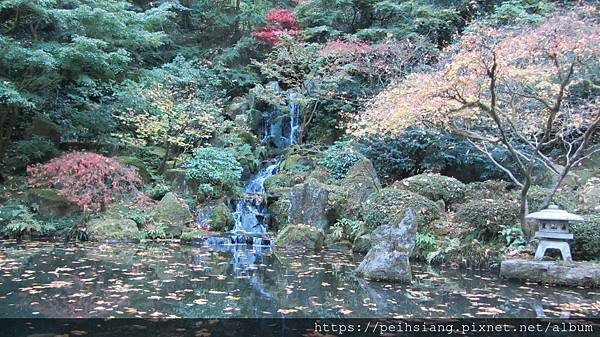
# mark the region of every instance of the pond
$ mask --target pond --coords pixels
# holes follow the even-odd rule
[[[346,252],[325,251],[318,253],[267,249],[260,250],[237,246],[194,247],[176,244],[120,244],[29,242],[0,241],[0,317],[221,317],[394,317],[398,318],[453,317],[593,317],[600,317],[600,293],[585,288],[564,288],[511,282],[497,278],[497,272],[468,270],[436,269],[420,265],[413,266],[414,281],[410,286],[365,281],[354,276],[352,271],[361,259]]]

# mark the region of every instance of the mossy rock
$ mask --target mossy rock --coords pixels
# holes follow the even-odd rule
[[[76,205],[67,200],[64,196],[60,195],[56,189],[31,189],[26,192],[26,197],[28,205],[37,212],[38,216],[42,219],[48,220],[66,217],[67,216],[71,216],[80,212],[80,208]]]
[[[295,248],[305,248],[309,250],[318,251],[322,249],[325,237],[322,230],[312,226],[299,224],[300,225],[288,225],[280,232],[275,241],[275,245],[280,247]]]
[[[279,173],[274,175],[273,175],[264,180],[263,185],[266,193],[268,194],[275,189],[285,187],[289,187],[293,186],[292,181],[292,176],[288,174]]]
[[[298,174],[303,174],[307,173],[311,171],[315,168],[315,164],[313,160],[307,157],[300,155],[296,154],[292,154],[285,159],[280,163],[280,172],[286,172]]]
[[[550,189],[535,185],[530,187],[527,195],[527,199],[529,212],[535,212],[540,211],[546,197],[550,193]],[[557,205],[562,209],[571,212],[575,211],[577,208],[577,202],[575,194],[571,192],[557,191],[554,196],[551,203]],[[516,189],[513,193],[513,198],[518,201],[520,197],[520,191]]]
[[[581,260],[596,260],[600,259],[600,212],[593,213],[582,215],[585,220],[583,223],[575,223],[570,226],[574,236],[574,240],[571,244],[574,258]]]
[[[328,191],[327,186],[313,179],[308,179],[302,184],[298,184],[293,187],[289,195],[290,205],[288,215],[288,222],[291,224],[308,224],[322,229],[327,225],[328,221],[327,212],[328,206],[327,202],[328,198]]]
[[[110,218],[91,219],[86,225],[86,229],[89,239],[93,241],[97,241],[101,242],[106,241],[118,241],[133,242],[139,240],[139,231],[136,222],[130,219],[118,218],[116,219]]]
[[[30,125],[25,132],[25,136],[29,139],[36,136],[48,139],[54,143],[54,144],[59,145],[61,141],[62,132],[62,128],[57,124],[49,120],[42,117],[35,117]]]
[[[465,191],[465,184],[454,178],[437,174],[420,174],[402,180],[396,185],[399,187],[421,195],[433,201],[443,200],[446,205],[458,202],[463,199]]]
[[[371,238],[370,234],[363,234],[363,235],[356,237],[353,243],[352,250],[353,252],[362,254],[366,254],[371,248]]]
[[[270,216],[270,227],[274,229],[281,230],[287,225],[288,221],[288,212],[290,204],[289,199],[280,199],[273,202],[268,205],[268,209]]]
[[[164,172],[165,181],[170,187],[171,185],[171,190],[181,195],[195,195],[198,191],[199,183],[187,177],[187,171],[183,169],[169,169]]]
[[[130,156],[117,156],[112,158],[122,165],[128,167],[134,168],[138,173],[145,183],[150,183],[152,180],[152,176],[149,171],[144,161],[136,157]]]
[[[229,208],[223,201],[217,203],[211,212],[209,220],[210,220],[210,226],[211,230],[216,231],[220,231],[224,232],[230,229],[234,222],[233,214]]]
[[[379,193],[374,193],[370,196],[362,207],[361,212],[363,219],[371,230],[385,224],[397,224],[402,220],[406,211],[410,208],[415,212],[415,220],[419,228],[427,227],[432,222],[440,218],[442,211],[435,202],[423,196],[403,189],[391,188],[383,188]]]
[[[508,190],[509,186],[509,182],[498,180],[488,180],[481,182],[473,182],[466,185],[464,192],[465,200],[468,201],[472,200],[491,199],[498,199],[505,198],[509,192]]]
[[[249,107],[249,103],[247,99],[243,97],[234,97],[226,106],[225,111],[225,115],[229,117],[230,119],[234,120],[236,115],[245,114]]]
[[[496,238],[503,226],[513,227],[518,225],[519,221],[519,207],[518,203],[510,199],[483,199],[479,200],[473,200],[461,206],[456,213],[454,219],[455,221],[469,226],[476,230],[481,238],[490,240]]]
[[[179,237],[185,228],[193,221],[193,217],[185,200],[178,197],[175,193],[168,192],[156,206],[153,213],[152,218],[155,224],[167,227],[165,231],[168,236],[175,237]]]
[[[368,159],[363,157],[356,162],[348,171],[343,179],[339,182],[339,186],[345,190],[344,196],[345,200],[342,212],[344,216],[355,220],[362,205],[364,204],[371,194],[377,192],[381,189],[381,185],[371,161]]]

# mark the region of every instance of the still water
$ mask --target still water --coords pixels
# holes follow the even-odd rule
[[[201,318],[226,317],[395,317],[399,318],[452,317],[600,317],[600,293],[591,289],[554,287],[506,281],[498,278],[495,272],[443,269],[417,265],[413,267],[414,282],[409,286],[365,281],[354,276],[353,271],[361,259],[346,252],[324,251],[320,253],[266,249],[260,250],[237,246],[193,247],[176,244],[114,244],[31,242],[18,244],[13,241],[0,241],[0,317],[197,317]]]

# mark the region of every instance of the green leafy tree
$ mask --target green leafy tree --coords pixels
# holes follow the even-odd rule
[[[201,183],[201,188],[207,191],[216,188],[226,191],[235,191],[238,187],[243,169],[239,162],[236,160],[235,155],[231,150],[225,148],[205,147],[196,150],[192,159],[182,166],[187,169],[188,177]]]
[[[53,119],[74,130],[70,134],[76,137],[86,134],[88,128],[105,133],[111,130],[110,117],[103,113],[102,105],[106,97],[111,95],[113,82],[122,80],[131,66],[142,63],[147,53],[161,46],[168,39],[160,27],[174,14],[169,3],[141,12],[136,10],[130,2],[122,0],[111,1],[107,0],[8,0],[0,2],[0,18],[3,23],[0,27],[0,109],[7,111],[0,118],[0,157],[2,157],[15,129],[26,123],[31,113],[46,114]],[[96,139],[99,134],[92,134]]]
[[[222,91],[219,87],[220,80],[215,72],[196,61],[188,61],[178,56],[174,61],[144,73],[139,82],[128,82],[120,96],[119,104],[114,108],[119,110],[118,115],[124,126],[132,131],[133,137],[138,140],[150,144],[163,146],[166,150],[159,171],[163,172],[167,160],[174,150],[187,151],[209,140],[222,121],[220,116]]]

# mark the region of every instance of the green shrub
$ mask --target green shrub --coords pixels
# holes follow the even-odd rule
[[[46,138],[38,136],[33,136],[31,139],[16,141],[10,150],[10,155],[7,160],[7,167],[13,170],[18,171],[25,169],[29,165],[47,160],[57,155],[59,151],[54,142]]]
[[[167,227],[163,225],[160,225],[154,228],[150,228],[140,231],[138,235],[140,240],[149,240],[164,239],[168,238],[167,229]]]
[[[554,11],[555,7],[547,1],[514,0],[504,1],[504,2],[496,7],[489,19],[492,23],[499,25],[509,25],[536,24],[542,22],[546,16]]]
[[[435,201],[442,200],[448,204],[462,200],[464,196],[465,184],[454,178],[435,174],[421,174],[404,179],[400,183],[400,187],[421,195],[431,200]]]
[[[575,259],[588,260],[600,260],[600,213],[591,213],[583,216],[586,222],[573,224],[571,226],[574,236],[574,240],[572,244],[573,255]]]
[[[184,164],[188,178],[195,180],[203,184],[209,184],[230,191],[235,191],[238,187],[243,169],[231,150],[223,148],[206,147],[197,149],[192,159]]]
[[[347,241],[353,242],[357,236],[363,232],[362,224],[358,221],[344,218],[338,220],[330,229],[334,241],[349,240]]]
[[[527,196],[528,207],[530,212],[535,212],[540,210],[546,197],[549,193],[550,189],[534,185],[530,187]],[[553,196],[552,203],[558,206],[562,209],[568,211],[574,211],[577,207],[577,202],[576,197],[574,193],[567,193],[559,191]],[[519,199],[520,195],[520,191],[516,190],[514,193],[515,199]]]
[[[455,215],[454,220],[460,223],[468,224],[478,231],[477,236],[485,240],[492,240],[498,237],[500,231],[505,227],[512,227],[519,222],[518,217],[519,212],[517,203],[508,199],[483,199],[479,200],[473,200],[460,207]]]
[[[145,193],[151,198],[155,200],[159,200],[163,198],[169,191],[170,193],[170,186],[166,184],[162,183],[158,183],[153,186],[147,189],[146,189]]]
[[[201,229],[192,229],[194,230],[183,232],[181,235],[181,240],[184,241],[190,241],[195,238],[201,237],[206,234],[206,231]]]
[[[301,155],[296,154],[292,154],[282,161],[279,168],[280,172],[287,172],[295,174],[304,174],[310,172],[314,167],[314,163],[311,159]]]
[[[488,180],[481,182],[473,182],[466,185],[464,191],[465,200],[497,199],[501,199],[507,196],[508,191],[509,183],[505,181],[499,180]]]
[[[363,155],[354,149],[351,142],[347,141],[337,141],[325,151],[324,157],[320,159],[318,163],[328,169],[333,177],[337,179],[341,179],[344,178],[347,172]]]
[[[267,178],[263,183],[264,188],[267,192],[273,189],[278,188],[285,187],[289,187],[292,185],[291,178],[289,175],[279,173]]]
[[[441,211],[436,203],[422,196],[412,192],[401,189],[390,188],[386,188],[377,193],[373,193],[362,207],[361,212],[363,219],[367,223],[368,228],[373,229],[381,225],[399,223],[405,215],[406,210],[411,209],[415,212],[417,224],[419,228],[425,227],[441,216]]]
[[[49,234],[55,231],[55,226],[51,223],[42,222],[37,220],[27,206],[14,203],[8,205],[0,208],[0,234],[4,236],[19,237],[25,234],[36,234],[40,235]]]
[[[397,137],[377,135],[361,140],[357,147],[361,153],[371,160],[381,180],[385,183],[389,183],[421,173],[427,170],[434,170],[448,176],[454,177],[464,182],[477,181],[481,180],[507,178],[502,171],[468,142],[461,138],[439,130],[414,127],[406,130]],[[509,168],[514,169],[507,152],[499,147],[492,150],[495,158]]]

